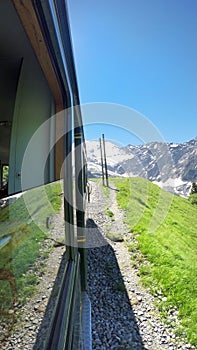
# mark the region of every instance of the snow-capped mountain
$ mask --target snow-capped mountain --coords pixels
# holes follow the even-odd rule
[[[129,145],[125,147],[121,147],[111,142],[106,141],[106,151],[108,170],[109,176],[122,176],[126,177],[131,176],[138,176],[143,177],[155,183],[161,187],[171,192],[184,196],[188,196],[192,182],[197,182],[197,138],[182,144],[154,142],[142,145],[136,146]],[[87,141],[88,169],[90,177],[101,177],[101,163],[100,146],[99,141]]]

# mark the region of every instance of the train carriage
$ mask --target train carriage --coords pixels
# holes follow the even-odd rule
[[[84,341],[83,317],[83,309],[89,314],[90,307],[86,289],[85,218],[86,184],[86,152],[78,89],[69,26],[68,14],[65,0],[0,0],[0,96],[1,100],[0,107],[0,195],[7,198],[16,194],[64,178],[64,204],[66,255],[66,262],[60,292],[45,344],[45,349],[76,349],[91,348],[91,342]],[[9,174],[5,180],[5,172],[9,167]],[[90,323],[90,319],[86,319],[86,323]]]

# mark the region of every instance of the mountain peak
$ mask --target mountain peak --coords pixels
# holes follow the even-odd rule
[[[127,146],[121,147],[110,141],[106,141],[106,152],[109,176],[122,176],[127,177],[138,176],[143,177],[155,183],[161,187],[169,191],[186,197],[189,193],[192,182],[197,182],[197,147],[196,149],[197,136],[196,138],[185,143],[181,144],[173,143],[152,142],[136,146],[130,144]],[[89,176],[95,177],[101,177],[101,164],[100,145],[99,141],[88,141],[87,146],[88,164]]]

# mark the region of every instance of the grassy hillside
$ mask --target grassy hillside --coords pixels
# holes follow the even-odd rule
[[[9,319],[10,313],[13,311],[14,301],[23,304],[26,298],[32,294],[38,281],[33,270],[35,260],[39,257],[41,262],[43,261],[46,253],[42,248],[42,243],[48,236],[49,231],[46,226],[46,218],[50,217],[59,211],[61,204],[61,199],[60,194],[62,190],[60,182],[55,183],[33,189],[28,191],[13,203],[3,209],[0,210],[0,319],[5,316]],[[31,267],[32,273],[28,272]]]
[[[117,195],[117,199],[120,207],[126,210],[126,215],[131,234],[129,242],[129,250],[133,252],[132,257],[134,260],[139,258],[138,250],[142,252],[143,256],[149,264],[141,262],[140,273],[144,283],[150,288],[153,293],[162,294],[160,309],[166,315],[173,306],[178,308],[182,326],[179,329],[179,333],[185,336],[195,345],[197,345],[197,205],[193,205],[186,199],[171,194],[162,190],[155,185],[141,178],[132,178],[130,179],[118,179],[114,181],[119,191]]]

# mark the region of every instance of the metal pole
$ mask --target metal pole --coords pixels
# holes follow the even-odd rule
[[[106,156],[105,145],[105,141],[104,134],[102,134],[103,144],[104,161],[105,165],[105,170],[106,182],[106,186],[109,187],[108,175],[107,164]]]
[[[103,156],[102,147],[101,138],[99,139],[100,145],[100,149],[101,157],[101,161],[102,175],[102,181],[104,187],[104,171]]]

